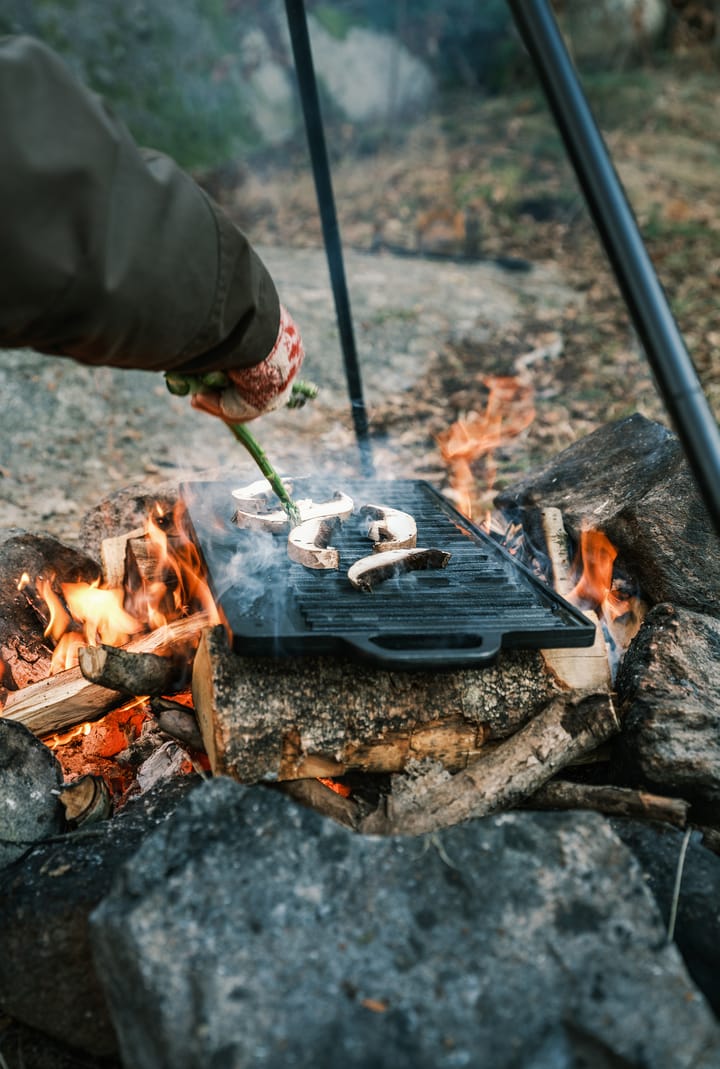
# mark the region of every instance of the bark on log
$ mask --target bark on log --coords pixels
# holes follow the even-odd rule
[[[553,701],[527,725],[463,771],[453,776],[421,776],[401,782],[398,776],[384,806],[362,821],[359,830],[367,834],[419,835],[517,806],[576,757],[591,750],[618,731],[620,725],[611,702],[606,695],[588,695],[576,701],[560,698]]]
[[[561,509],[569,531],[576,539],[584,522],[605,532],[618,551],[618,560],[639,584],[650,603],[665,601],[714,614],[720,601],[720,561],[716,533],[686,463],[678,438],[666,428],[637,414],[627,419],[605,426],[574,444],[529,477],[502,492],[495,500],[497,507],[521,520],[532,539],[540,537],[540,506],[553,506]]]
[[[41,680],[8,696],[2,715],[7,719],[19,721],[39,736],[47,735],[89,720],[97,719],[128,699],[124,694],[90,682],[84,678],[78,667]],[[207,613],[197,613],[190,617],[179,620],[155,631],[132,640],[126,648],[132,652],[162,652],[195,642],[208,621]]]
[[[547,783],[525,801],[522,807],[532,809],[590,809],[604,814],[659,821],[682,828],[686,826],[690,804],[683,799],[660,796],[643,791],[613,786],[576,783],[564,780],[554,780]]]
[[[85,679],[92,683],[133,696],[159,696],[177,689],[176,682],[183,677],[181,668],[172,657],[163,657],[153,653],[141,652],[105,645],[80,648],[78,655],[79,667]]]
[[[624,732],[615,745],[616,755],[629,773],[660,790],[672,789],[693,801],[710,807],[709,821],[720,820],[720,634],[720,622],[717,618],[666,605],[658,605],[649,612],[639,633],[623,660],[617,679],[618,696],[624,719]]]
[[[204,631],[192,670],[194,703],[212,770],[246,782],[340,776],[353,768],[371,772],[399,771],[410,761],[431,755],[452,771],[465,767],[489,740],[510,735],[560,693],[560,687],[544,667],[540,652],[503,651],[494,665],[481,669],[435,673],[395,673],[335,658],[243,658],[229,651],[222,627]]]

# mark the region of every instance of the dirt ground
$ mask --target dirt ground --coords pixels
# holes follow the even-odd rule
[[[483,410],[488,394],[486,375],[519,375],[532,392],[536,413],[532,425],[497,448],[489,469],[484,458],[473,466],[479,488],[501,487],[601,424],[636,412],[668,422],[558,136],[538,91],[489,100],[466,94],[444,102],[432,116],[413,128],[388,127],[372,136],[329,127],[336,193],[377,467],[381,475],[422,475],[445,487],[448,475],[435,438],[456,419]],[[166,393],[161,376],[83,368],[68,362],[13,351],[0,357],[0,376],[5,404],[0,449],[1,525],[45,530],[74,543],[83,513],[107,494],[130,484],[158,485],[209,469],[237,469],[240,482],[254,472],[224,428]],[[720,206],[717,71],[676,59],[675,63],[585,80],[588,91],[659,274],[715,412],[720,411]],[[290,474],[323,468],[334,478],[358,469],[310,171],[304,146],[291,152],[238,168],[216,195],[258,244],[304,334],[308,356],[305,373],[323,388],[318,403],[298,413],[281,412],[257,425],[256,431],[275,463]],[[466,256],[471,221],[478,233],[470,260]]]

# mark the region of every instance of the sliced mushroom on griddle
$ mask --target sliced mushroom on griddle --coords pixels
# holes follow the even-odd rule
[[[316,502],[310,498],[297,500],[295,503],[300,513],[302,521],[325,518],[336,516],[343,520],[352,513],[354,506],[353,499],[338,490],[330,500],[322,502]],[[258,512],[250,508],[237,509],[232,521],[242,528],[261,529],[276,533],[288,530],[289,520],[285,511],[280,509],[269,512]]]
[[[371,591],[379,584],[395,576],[412,571],[432,569],[440,569],[446,567],[451,557],[450,553],[434,548],[407,548],[389,551],[365,557],[355,562],[348,571],[348,578],[353,586],[360,590]]]
[[[271,502],[276,499],[270,483],[267,479],[263,478],[232,491],[232,497],[238,502],[238,506],[244,513],[257,514],[268,511]],[[288,479],[282,479],[282,483],[288,493],[292,494],[293,486],[292,481]]]
[[[360,516],[368,521],[367,535],[375,543],[374,552],[386,552],[406,548],[415,548],[417,538],[417,530],[414,518],[407,513],[391,507],[369,504],[362,507],[359,512]]]
[[[339,565],[339,551],[330,544],[341,526],[341,519],[335,516],[312,518],[304,521],[291,530],[288,537],[288,555],[290,559],[311,569],[337,569]]]

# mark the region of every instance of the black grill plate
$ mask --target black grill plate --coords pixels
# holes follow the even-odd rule
[[[417,522],[418,546],[433,547],[452,553],[446,569],[409,573],[385,581],[368,594],[354,589],[346,576],[352,562],[373,552],[361,521],[353,515],[334,542],[340,552],[340,571],[313,571],[288,560],[285,536],[240,529],[231,521],[237,505],[231,494],[236,482],[190,482],[181,487],[194,536],[205,562],[211,589],[232,631],[234,648],[245,655],[332,655],[360,657],[392,669],[481,666],[491,662],[500,648],[583,647],[593,643],[594,627],[578,610],[560,598],[468,520],[426,482],[359,480],[341,486],[357,504],[384,504],[411,513]],[[335,489],[296,479],[293,497],[327,500]]]

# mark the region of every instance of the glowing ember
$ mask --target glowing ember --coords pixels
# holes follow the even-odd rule
[[[532,386],[517,376],[499,376],[487,375],[481,381],[489,393],[483,411],[470,413],[467,418],[458,420],[436,438],[442,455],[449,468],[450,484],[457,506],[465,515],[472,517],[474,492],[477,480],[472,465],[482,458],[485,459],[484,481],[486,490],[492,490],[497,472],[493,457],[494,452],[527,429],[535,418]]]
[[[334,779],[330,778],[318,777],[319,782],[323,784],[326,788],[343,797],[348,798],[352,793],[350,787]]]

